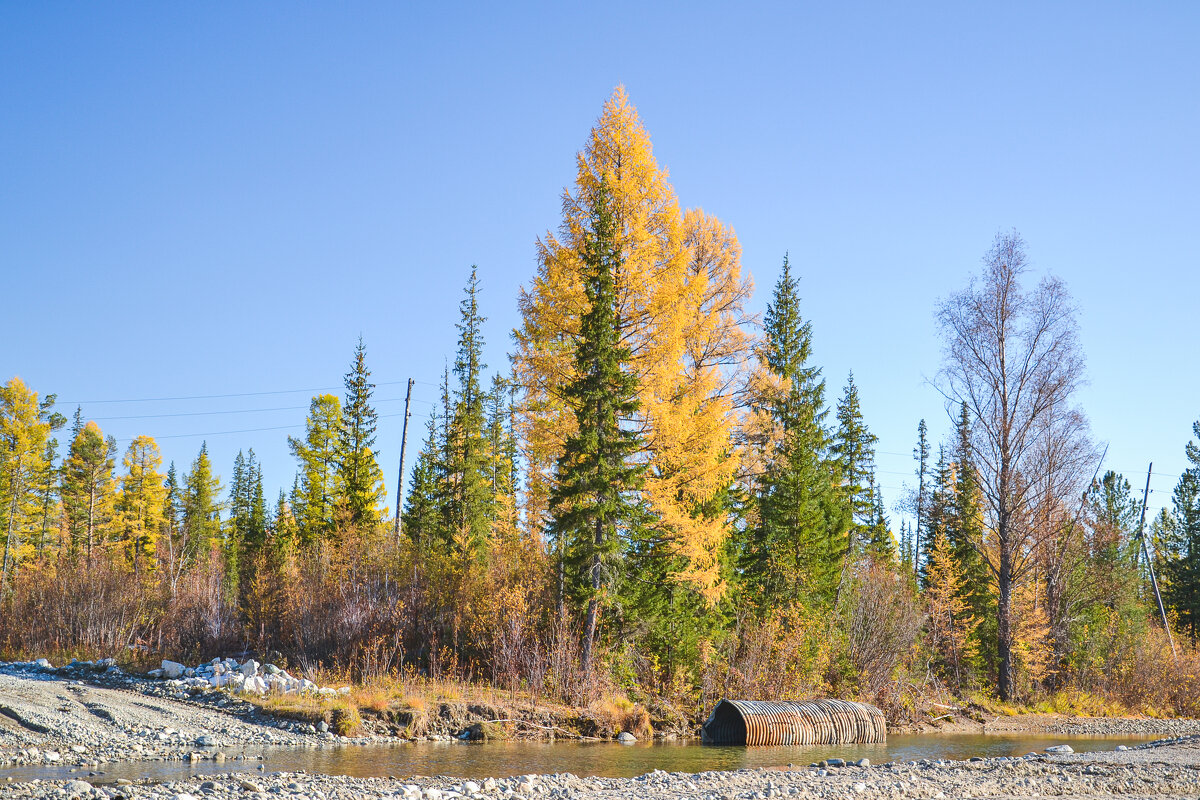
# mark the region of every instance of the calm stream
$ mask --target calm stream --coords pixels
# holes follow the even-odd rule
[[[520,774],[570,772],[580,776],[633,777],[656,769],[672,772],[684,772],[801,766],[830,757],[853,759],[868,758],[873,763],[927,759],[964,759],[974,756],[1019,756],[1057,744],[1069,743],[1076,752],[1108,749],[1145,742],[1149,738],[1034,735],[1008,736],[952,735],[894,735],[885,744],[752,747],[706,746],[696,742],[639,743],[628,745],[605,743],[492,742],[486,743],[429,742],[394,745],[363,745],[326,748],[226,749],[227,757],[264,755],[266,760],[214,762],[156,761],[101,765],[96,776],[88,777],[86,769],[71,773],[64,767],[24,767],[0,771],[0,780],[11,775],[14,780],[81,777],[100,784],[122,779],[179,780],[191,775],[256,770],[260,762],[268,772],[303,770],[312,773],[342,774],[360,777],[381,776],[443,775],[461,777],[501,777]]]

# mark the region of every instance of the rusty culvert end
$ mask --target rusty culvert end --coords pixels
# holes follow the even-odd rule
[[[747,745],[788,745],[882,743],[886,741],[886,725],[883,713],[876,707],[862,703],[829,699],[800,702],[747,701],[723,699],[718,703],[701,732],[704,743]]]

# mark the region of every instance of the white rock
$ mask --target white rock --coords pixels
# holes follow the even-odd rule
[[[462,793],[470,796],[478,793],[482,790],[480,784],[473,781],[466,781],[462,786]]]
[[[71,796],[87,795],[91,793],[93,788],[91,784],[85,781],[77,780],[71,780],[64,785],[64,790]]]
[[[39,658],[33,663],[38,667],[45,670],[49,670],[53,669],[51,662],[44,658]]]
[[[168,660],[164,660],[161,667],[163,676],[169,679],[180,679],[188,669],[183,664]]]
[[[1048,753],[1059,754],[1069,754],[1074,752],[1072,748],[1069,745],[1064,744],[1060,745],[1056,745],[1048,747],[1044,750]]]
[[[43,755],[44,761],[51,763],[55,763],[59,762],[61,758],[60,754],[56,751],[46,751]]]
[[[240,666],[239,669],[244,678],[254,678],[258,673],[260,664],[256,660],[250,659]]]
[[[618,735],[617,740],[623,743],[632,743],[637,741],[637,738],[631,732],[623,731]]]
[[[82,754],[87,752],[87,747],[82,745],[72,745],[70,749],[75,753]]]
[[[430,788],[423,791],[424,800],[442,800],[442,792],[439,790],[434,788]]]

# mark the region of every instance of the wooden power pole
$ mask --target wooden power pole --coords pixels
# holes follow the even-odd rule
[[[1138,535],[1142,553],[1145,558],[1148,571],[1159,611],[1172,648],[1173,656],[1177,662],[1177,652],[1157,581],[1152,561],[1146,543],[1144,532],[1144,527],[1148,498],[1150,480],[1153,466],[1151,461],[1148,470],[1139,524]]]
[[[407,442],[407,428],[410,415],[410,406],[412,389],[414,384],[414,379],[408,378],[405,402],[404,418],[402,430],[402,439],[399,463],[399,469],[394,530],[395,535],[398,541],[402,531],[402,511],[406,440]]]

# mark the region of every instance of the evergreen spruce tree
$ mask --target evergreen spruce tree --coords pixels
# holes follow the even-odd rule
[[[479,284],[477,268],[473,266],[460,307],[460,320],[456,325],[459,332],[458,348],[453,370],[458,383],[453,398],[453,415],[450,428],[449,455],[449,470],[452,475],[455,492],[452,497],[451,516],[459,547],[462,552],[476,558],[483,557],[489,536],[493,501],[485,431],[486,398],[481,387],[481,377],[486,365],[482,360],[483,341],[482,325],[486,320],[480,313],[478,304]]]
[[[376,441],[377,414],[370,401],[375,385],[369,381],[371,374],[365,363],[365,349],[361,336],[355,350],[354,361],[344,380],[346,391],[338,442],[338,471],[349,523],[355,527],[373,528],[381,519],[384,490],[383,477],[372,449]]]
[[[220,555],[222,536],[220,516],[221,504],[219,499],[221,491],[220,481],[213,473],[205,441],[184,480],[183,503],[183,525],[189,550],[185,555],[186,560],[193,564],[212,555]]]
[[[441,547],[449,543],[449,533],[444,527],[443,507],[446,499],[446,484],[442,477],[440,466],[442,449],[436,415],[431,415],[428,421],[426,438],[413,466],[404,513],[404,531],[420,551],[430,546]]]
[[[918,441],[912,455],[917,463],[918,486],[913,501],[913,509],[915,513],[915,523],[911,530],[912,550],[912,562],[914,574],[920,575],[923,569],[923,544],[928,538],[928,530],[929,472],[930,447],[927,436],[927,426],[925,420],[921,419],[918,425]]]
[[[765,317],[765,338],[758,356],[764,368],[781,386],[759,401],[782,435],[767,455],[767,466],[759,488],[759,525],[751,532],[743,561],[744,573],[759,598],[768,605],[781,602],[834,600],[838,584],[850,520],[847,506],[837,487],[837,462],[827,458],[828,436],[824,428],[824,383],[818,368],[809,364],[811,353],[811,324],[801,318],[797,285],[786,259]]]
[[[962,589],[962,596],[973,618],[989,626],[995,614],[991,612],[995,602],[990,586],[991,576],[982,554],[984,546],[984,528],[981,490],[978,482],[972,447],[971,421],[967,403],[962,403],[957,421],[953,453],[954,471],[953,502],[949,514],[946,531]],[[990,631],[977,629],[979,652],[988,644]]]
[[[182,519],[184,503],[183,489],[180,484],[173,460],[169,465],[164,483],[165,489],[162,524],[163,528],[162,537],[165,543],[168,580],[172,595],[185,564],[184,555],[186,548]]]
[[[622,263],[618,232],[604,181],[596,189],[585,254],[584,286],[589,308],[582,318],[575,356],[575,379],[563,390],[575,413],[577,430],[567,441],[557,465],[557,481],[551,495],[552,533],[564,546],[565,587],[574,603],[585,611],[581,655],[589,670],[602,614],[615,600],[613,593],[621,578],[620,555],[624,546],[645,521],[639,495],[644,469],[632,459],[640,446],[638,434],[627,426],[638,407],[636,378],[627,371],[631,352],[620,343],[617,298]]]
[[[893,564],[896,559],[896,544],[885,512],[882,494],[873,477],[869,489],[869,498],[871,506],[871,516],[866,531],[866,551],[868,556],[876,562]]]
[[[1164,600],[1178,617],[1180,627],[1195,640],[1200,634],[1200,443],[1200,420],[1192,427],[1198,442],[1187,442],[1186,455],[1192,465],[1181,476],[1172,494],[1172,507],[1169,518],[1166,545],[1167,555],[1163,571],[1165,579]]]
[[[922,562],[919,577],[922,588],[928,588],[928,550],[938,536],[946,536],[948,529],[951,525],[954,506],[954,470],[947,458],[944,444],[938,447],[938,458],[935,464],[925,512],[927,545],[926,560]]]
[[[876,505],[874,497],[875,459],[875,445],[878,440],[868,429],[862,417],[858,390],[851,371],[842,397],[837,404],[835,414],[838,424],[833,436],[830,449],[842,477],[844,493],[848,500],[851,517],[848,558],[866,552],[872,536],[871,529],[876,520]]]

